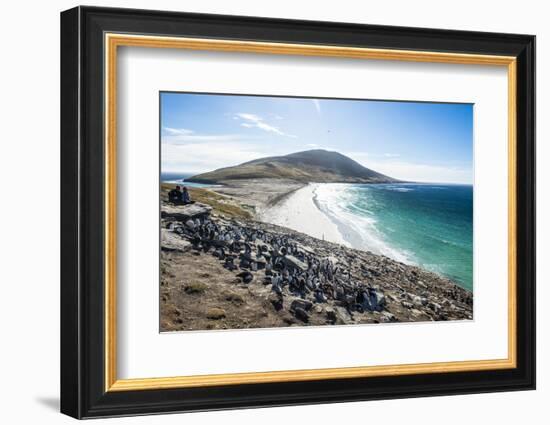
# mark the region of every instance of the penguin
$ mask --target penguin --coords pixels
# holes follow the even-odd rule
[[[240,277],[242,279],[243,283],[248,284],[252,281],[254,277],[253,277],[252,273],[248,272],[249,271],[245,271],[240,273],[239,274],[238,272],[237,277]]]
[[[314,297],[316,302],[319,303],[326,303],[327,301],[327,299],[321,289],[316,289],[314,292]]]

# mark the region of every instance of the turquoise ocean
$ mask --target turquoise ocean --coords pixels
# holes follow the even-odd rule
[[[363,185],[341,184],[322,184],[317,186],[314,192],[314,199],[319,209],[333,221],[345,240],[354,248],[367,250],[378,253],[408,264],[413,264],[447,277],[466,289],[472,290],[473,284],[473,186],[453,184],[405,184],[375,184]]]

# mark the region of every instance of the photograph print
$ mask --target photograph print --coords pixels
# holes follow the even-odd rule
[[[160,92],[160,332],[398,323],[473,320],[473,104],[168,92]]]

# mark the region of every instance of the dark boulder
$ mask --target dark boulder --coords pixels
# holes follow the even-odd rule
[[[305,323],[308,323],[309,321],[309,314],[303,309],[299,307],[298,307],[294,309],[293,313],[295,317]]]
[[[299,308],[305,310],[303,311],[308,311],[312,308],[313,304],[313,303],[307,300],[297,299],[296,299],[291,303],[290,310],[293,311]]]

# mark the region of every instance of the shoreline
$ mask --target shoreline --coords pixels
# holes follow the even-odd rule
[[[366,230],[372,224],[363,222],[358,226],[354,226],[341,220],[336,220],[330,212],[324,209],[319,200],[317,191],[323,183],[311,183],[306,186],[288,193],[282,201],[274,204],[257,215],[257,220],[288,228],[322,240],[340,244],[346,247],[369,252],[378,255],[383,255],[408,265],[418,265],[411,261],[403,254],[379,239],[374,233],[374,229]],[[356,235],[352,239],[350,235]]]
[[[303,187],[286,194],[279,202],[275,203],[258,214],[257,218],[261,221],[291,229],[321,240],[341,244],[351,249],[351,244],[345,239],[338,229],[337,225],[319,208],[315,200],[315,191],[318,185],[316,184],[309,184]]]
[[[471,290],[458,281],[443,273],[432,270],[411,258],[409,253],[401,251],[386,241],[378,234],[370,219],[357,216],[342,218],[349,214],[343,211],[332,212],[329,205],[323,206],[319,198],[318,190],[324,185],[338,185],[327,183],[311,183],[303,187],[285,194],[281,201],[275,203],[255,217],[260,221],[292,229],[318,239],[340,244],[348,248],[360,250],[387,257],[393,260],[407,265],[419,267],[452,281],[457,285],[471,292]]]

